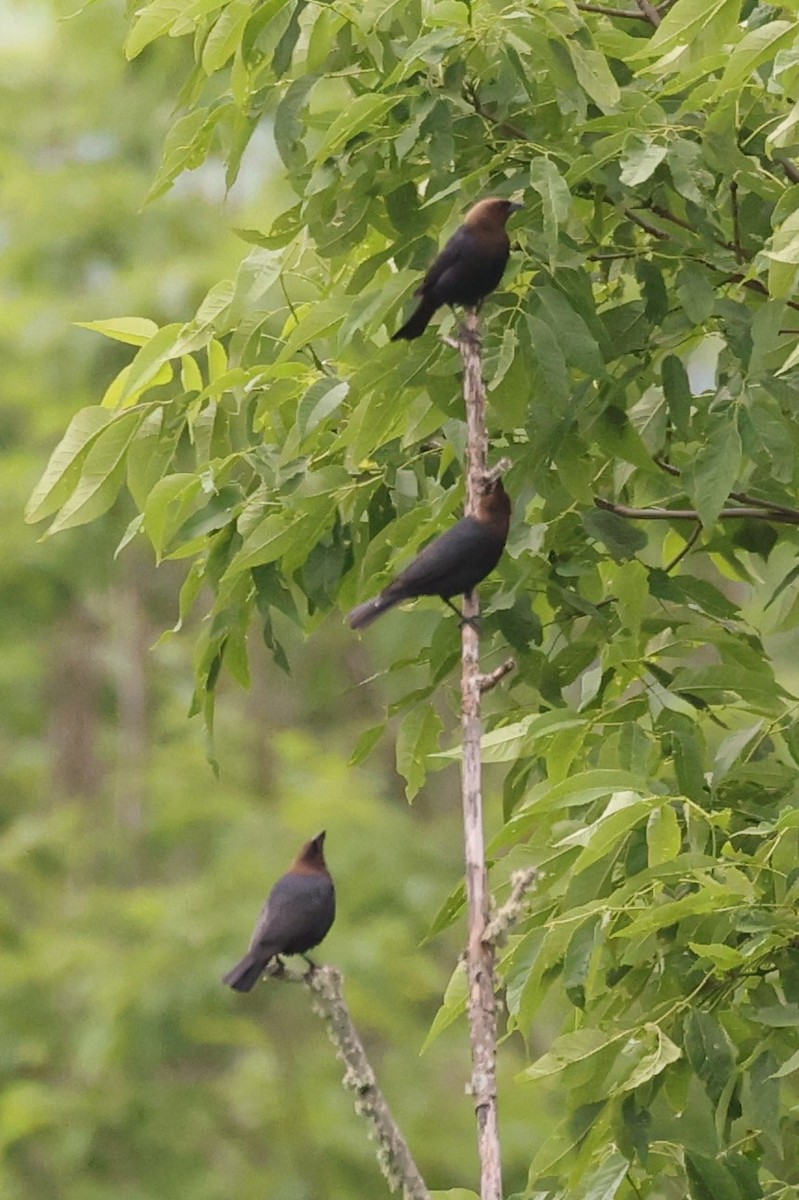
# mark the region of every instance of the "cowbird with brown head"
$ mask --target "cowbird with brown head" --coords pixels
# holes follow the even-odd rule
[[[499,561],[508,536],[511,502],[500,479],[487,480],[478,497],[475,515],[466,515],[449,529],[424,547],[417,557],[376,597],[351,610],[348,619],[351,627],[357,629],[367,627],[384,612],[405,600],[425,595],[437,595],[453,608],[450,598],[470,591],[492,571]]]
[[[277,881],[270,892],[254,930],[248,952],[234,968],[224,976],[223,982],[238,992],[247,992],[252,989],[271,960],[281,954],[305,954],[323,940],[333,923],[335,916],[335,888],[324,859],[323,849],[325,830],[303,846],[289,871]]]
[[[468,211],[463,223],[448,241],[429,269],[416,293],[421,299],[413,314],[392,337],[391,341],[415,339],[423,333],[436,310],[443,305],[476,306],[498,286],[509,258],[510,244],[505,226],[510,215],[523,206],[507,200],[493,197],[481,200]]]

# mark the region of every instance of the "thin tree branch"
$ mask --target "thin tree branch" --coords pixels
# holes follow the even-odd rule
[[[523,919],[527,911],[527,894],[538,879],[538,871],[534,866],[514,872],[511,878],[512,890],[509,897],[493,916],[485,932],[485,937],[495,945],[501,945],[512,928]]]
[[[658,507],[646,508],[636,508],[611,502],[599,497],[594,497],[594,503],[598,507],[622,517],[632,519],[667,520],[683,520],[702,521],[696,509],[670,509]],[[777,523],[799,525],[799,513],[788,513],[778,510],[741,506],[737,507],[723,508],[719,514],[719,519],[744,519],[763,520]]]
[[[778,155],[775,160],[783,169],[789,180],[793,183],[799,183],[799,167],[791,161]]]
[[[783,505],[779,503],[754,496],[747,492],[733,491],[729,493],[729,498],[742,504],[756,506],[772,512],[782,513],[791,518],[799,518],[799,509]],[[652,459],[658,467],[673,477],[681,477],[681,469],[656,456]]]
[[[484,694],[492,689],[508,674],[515,669],[517,664],[514,658],[510,657],[504,662],[490,673],[478,675],[478,684],[480,692]]]
[[[278,280],[285,300],[295,324],[299,324],[299,319],[294,306],[287,290],[283,270],[278,275]],[[329,374],[310,341],[304,349],[306,349],[314,364],[321,373],[325,374]]]
[[[687,220],[674,213],[663,205],[652,203],[640,206],[645,208],[649,211],[667,221],[689,232],[696,234],[698,231],[695,225],[693,225]],[[716,238],[717,243],[727,248],[731,248],[731,244],[726,242],[720,238]]]
[[[701,523],[697,521],[695,527],[688,538],[684,546],[663,569],[666,574],[671,573],[679,563],[688,555],[698,539],[701,533],[702,529]]]
[[[481,675],[479,663],[479,634],[476,620],[480,607],[474,590],[464,596],[462,636],[462,674],[461,681],[463,749],[461,764],[468,930],[466,956],[469,997],[468,1007],[472,1053],[471,1093],[476,1112],[481,1173],[481,1200],[503,1200],[497,1104],[496,1060],[497,1026],[495,991],[495,950],[487,935],[490,915],[483,818],[481,758]],[[485,419],[485,393],[482,375],[482,352],[477,312],[470,310],[466,316],[459,345],[464,371],[463,384],[467,426],[467,515],[475,512],[480,489],[485,485],[487,446]]]
[[[588,3],[579,2],[575,5],[579,11],[599,14],[617,18],[648,21],[650,19],[641,11],[634,11],[622,8],[606,7],[607,6]]]
[[[430,1194],[403,1136],[378,1085],[374,1072],[343,996],[341,972],[331,966],[311,967],[304,973],[282,965],[268,972],[276,978],[292,983],[302,983],[311,994],[313,1010],[325,1023],[329,1037],[346,1068],[343,1079],[344,1086],[354,1093],[354,1105],[356,1112],[366,1123],[377,1147],[377,1161],[391,1191],[402,1190],[403,1200],[429,1200]]]
[[[466,81],[463,86],[463,96],[471,106],[476,114],[506,136],[519,140],[529,141],[527,134],[516,126],[501,119],[495,117],[485,109],[480,100],[475,84],[471,81]]]
[[[660,240],[668,240],[670,235],[641,217],[630,208],[624,208],[623,212],[626,217],[646,232]]]
[[[661,17],[656,7],[651,4],[650,0],[637,0],[638,6],[644,16],[654,27],[658,27],[661,22]]]

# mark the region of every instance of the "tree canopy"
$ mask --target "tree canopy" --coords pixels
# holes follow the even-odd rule
[[[490,452],[513,461],[505,480],[516,510],[506,556],[482,592],[484,659],[490,668],[512,651],[518,668],[490,698],[483,752],[494,788],[492,885],[501,898],[513,865],[534,862],[541,874],[530,912],[511,937],[499,963],[509,1026],[527,1050],[510,1105],[534,1127],[545,1104],[564,1113],[560,1127],[534,1149],[525,1197],[750,1199],[788,1194],[799,1184],[794,1119],[799,983],[796,937],[797,853],[796,590],[799,201],[799,27],[795,6],[719,0],[611,5],[555,0],[506,6],[489,0],[386,3],[212,0],[185,6],[154,0],[131,17],[125,50],[135,67],[176,37],[193,48],[149,196],[154,210],[185,172],[215,166],[231,189],[274,138],[283,207],[260,222],[256,203],[238,234],[250,246],[232,279],[214,282],[192,315],[154,320],[156,303],[85,323],[128,350],[124,365],[73,418],[29,502],[28,516],[58,534],[111,514],[125,522],[119,562],[145,541],[159,563],[185,563],[177,606],[180,624],[194,614],[194,708],[210,726],[220,677],[250,686],[253,641],[260,636],[281,670],[290,671],[299,633],[341,644],[333,625],[460,511],[465,434],[457,354],[431,330],[411,345],[388,342],[424,268],[471,201],[489,193],[523,198],[509,271],[483,311]],[[457,618],[424,601],[366,635],[375,666],[385,677],[386,722],[369,725],[352,748],[354,763],[367,760],[388,726],[409,800],[439,788],[457,754]],[[457,969],[432,1028],[436,1035],[465,1008]],[[457,889],[431,924],[438,934],[459,917],[463,897]]]

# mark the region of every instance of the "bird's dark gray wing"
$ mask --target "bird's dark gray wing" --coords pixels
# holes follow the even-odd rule
[[[473,517],[465,517],[425,547],[416,558],[397,578],[389,588],[396,594],[419,595],[444,595],[448,597],[468,591],[494,567],[502,552],[502,545],[496,535]]]
[[[462,225],[447,242],[427,272],[416,294],[428,294],[434,291],[444,275],[458,265],[462,260],[464,255],[472,248],[474,239],[469,230]]]
[[[313,925],[321,913],[329,906],[333,885],[328,875],[316,876],[286,874],[275,884],[263,908],[255,927],[250,944],[250,949],[274,945],[283,946],[291,943],[296,931]]]

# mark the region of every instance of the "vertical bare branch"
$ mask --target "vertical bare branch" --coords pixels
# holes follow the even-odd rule
[[[471,1093],[473,1097],[478,1128],[478,1146],[481,1168],[481,1200],[503,1200],[497,1105],[496,1064],[497,1028],[494,973],[494,945],[486,936],[490,914],[485,852],[481,776],[481,680],[477,623],[466,621],[462,627],[462,722],[463,736],[462,791],[465,849],[465,869],[468,921],[467,966],[472,1062]],[[475,512],[478,492],[486,470],[487,439],[479,320],[476,313],[468,312],[459,345],[464,367],[464,394],[467,424],[467,515]],[[464,618],[476,618],[480,608],[474,591],[464,597]]]

